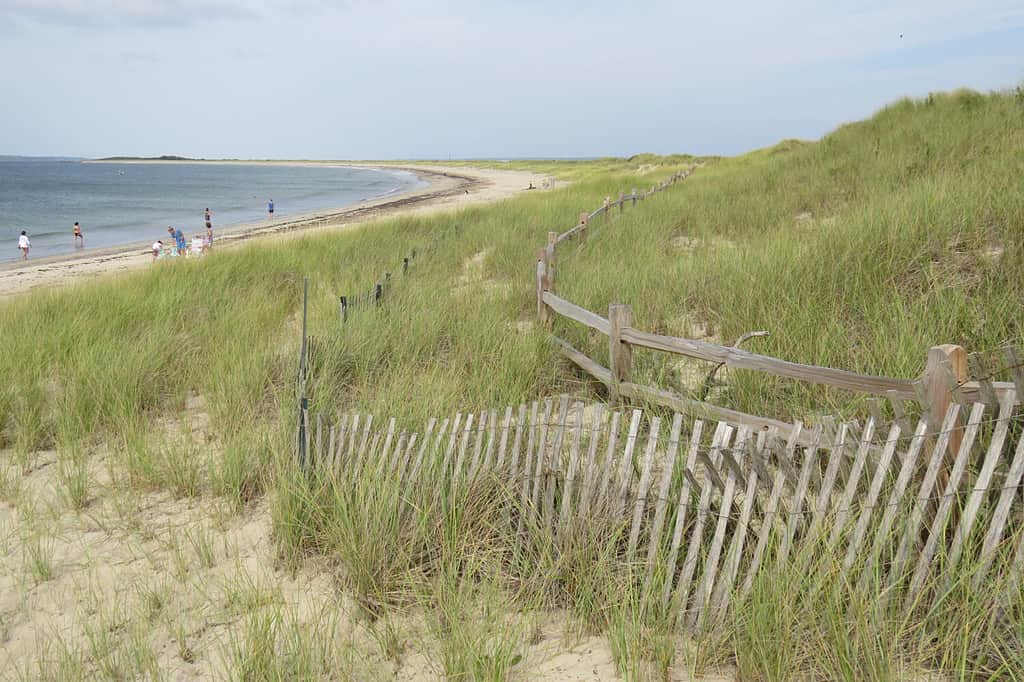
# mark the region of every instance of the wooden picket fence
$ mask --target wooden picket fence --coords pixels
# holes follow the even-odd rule
[[[970,560],[970,581],[1005,580],[1008,589],[1020,582],[1024,558],[1024,505],[1021,497],[1024,456],[1023,416],[1016,412],[1016,389],[1009,389],[994,412],[984,403],[971,404],[965,426],[959,426],[961,405],[952,402],[938,431],[922,419],[911,433],[895,422],[885,432],[871,419],[806,429],[808,446],[799,445],[805,429],[798,421],[783,440],[775,428],[753,429],[744,424],[691,420],[676,412],[671,418],[574,402],[568,397],[430,420],[421,434],[397,429],[395,418],[383,424],[366,415],[301,414],[309,457],[300,463],[308,475],[333,477],[341,484],[374,475],[396,477],[404,490],[420,484],[435,489],[473,485],[485,478],[504,487],[515,504],[509,515],[540,522],[560,543],[570,541],[579,524],[601,520],[618,529],[620,561],[633,566],[646,594],[677,605],[686,623],[696,628],[724,615],[731,601],[748,593],[761,570],[823,556],[833,557],[851,584],[879,588],[880,602],[900,594],[905,610],[939,596],[940,586],[964,579],[956,570]],[[949,447],[953,436],[961,437],[957,449]]]

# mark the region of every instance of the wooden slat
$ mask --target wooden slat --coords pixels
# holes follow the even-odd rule
[[[630,482],[632,477],[632,458],[637,438],[642,412],[641,410],[634,410],[632,416],[626,443],[618,470],[618,491],[617,502],[615,506],[615,517],[621,517],[624,511]]]
[[[494,462],[494,455],[497,443],[497,424],[498,422],[496,410],[492,410],[488,420],[488,437],[484,452],[485,452],[481,470],[474,473],[480,473],[490,471]]]
[[[703,537],[703,528],[710,514],[712,485],[705,485],[697,505],[695,522],[691,532],[686,555],[676,588],[676,598],[681,615],[686,613],[689,599],[689,591],[699,559],[699,552]],[[717,464],[719,450],[729,445],[733,428],[720,422],[711,445],[712,456],[710,460],[713,466]]]
[[[895,391],[889,391],[887,396],[893,409],[896,421],[900,426],[902,433],[910,433],[913,429],[912,425],[907,417],[905,406],[905,401],[899,397]]]
[[[674,471],[678,450],[683,418],[679,413],[675,413],[670,430],[669,441],[656,494],[655,505],[655,514],[648,533],[648,549],[646,562],[647,566],[644,580],[643,595],[647,594],[661,544],[661,536],[665,520],[669,493]]]
[[[1009,516],[1011,507],[1015,499],[1020,496],[1019,486],[1024,475],[1024,435],[1020,435],[1016,449],[1002,484],[1000,494],[984,539],[973,581],[975,588],[980,587],[986,576],[1002,539],[1004,528]]]
[[[521,489],[522,493],[521,497],[525,514],[525,508],[530,499],[530,485],[532,478],[534,453],[535,447],[535,438],[538,427],[538,417],[539,405],[538,401],[533,401],[531,408],[530,419],[528,427],[528,439],[524,462],[521,477]]]
[[[583,466],[583,479],[580,499],[579,512],[581,516],[586,517],[590,511],[591,499],[594,493],[595,482],[597,478],[597,451],[600,444],[602,420],[605,405],[601,403],[594,405],[594,415],[586,457]]]
[[[721,576],[716,587],[712,600],[712,613],[724,616],[728,603],[729,596],[738,573],[749,524],[757,496],[759,473],[757,468],[751,467],[747,480],[743,503],[738,522],[733,534],[733,538],[725,559]],[[757,446],[748,454],[748,461],[753,461],[760,458],[764,450],[767,434],[762,431],[757,440]]]
[[[543,480],[543,474],[547,449],[547,434],[553,408],[553,403],[552,399],[548,398],[544,402],[544,409],[543,418],[540,424],[539,435],[536,450],[536,460],[534,465],[533,486],[531,501],[534,513],[539,513],[540,507],[540,493]]]
[[[784,470],[780,467],[775,472],[768,501],[763,512],[761,525],[756,546],[747,570],[746,576],[740,591],[741,597],[745,597],[753,586],[753,582],[760,568],[773,528],[776,524],[781,497],[785,488],[786,475]],[[802,427],[802,423],[798,421],[790,434],[783,454],[780,459],[791,459],[795,451]]]
[[[573,320],[605,335],[610,334],[610,324],[608,319],[579,306],[548,291],[543,291],[543,302],[558,314]]]
[[[662,603],[668,602],[673,584],[676,564],[685,526],[687,512],[689,505],[693,477],[692,472],[695,466],[702,436],[704,423],[698,419],[693,425],[688,453],[684,467],[685,475],[681,486],[677,504],[677,508],[669,554],[666,563],[666,575],[663,587]]]
[[[828,545],[834,548],[845,529],[851,513],[853,501],[867,458],[868,453],[871,447],[876,425],[872,417],[866,424],[862,433],[860,443],[850,470],[847,476],[847,482],[843,494],[838,503],[832,530],[828,540]]]
[[[526,421],[527,409],[526,404],[520,404],[515,422],[515,430],[510,458],[510,468],[509,479],[514,486],[518,483],[520,456],[520,448],[522,444],[522,437],[527,428]]]
[[[395,433],[397,420],[394,418],[390,418],[382,450],[378,455],[377,468],[378,475],[384,471],[387,466],[391,447]]]
[[[312,458],[310,465],[316,467],[320,466],[324,458],[323,443],[323,433],[324,431],[322,413],[317,411],[316,420],[315,454]]]
[[[471,413],[467,416],[458,444],[458,453],[452,473],[453,489],[458,483],[461,478],[462,471],[466,461],[466,455],[472,435],[472,430],[476,415]]]
[[[619,436],[621,413],[616,411],[612,413],[606,452],[602,468],[604,472],[600,486],[597,493],[596,504],[603,513],[610,513],[611,509],[610,503],[612,482],[615,470],[614,458]]]
[[[352,416],[348,449],[346,457],[348,465],[347,469],[352,469],[357,451],[356,448],[356,441],[360,423],[360,415],[357,413]]]
[[[781,566],[785,563],[797,529],[803,517],[803,508],[810,481],[810,477],[817,460],[817,454],[818,446],[815,444],[805,449],[804,458],[802,465],[800,477],[789,506],[786,530],[781,540],[776,563]],[[812,440],[816,443],[820,440],[822,428],[819,424],[814,430]]]
[[[333,459],[336,442],[335,443],[337,426],[331,424],[329,430],[327,455],[323,461],[323,466],[325,473],[333,470]]]
[[[482,456],[485,450],[484,441],[485,433],[489,433],[489,427],[491,423],[491,415],[485,410],[481,410],[476,432],[476,442],[474,447],[472,459],[469,464],[468,473],[468,478],[471,482],[478,472]]]
[[[632,524],[627,549],[626,562],[631,565],[635,559],[635,555],[640,529],[647,503],[647,493],[650,485],[651,473],[654,460],[654,454],[660,433],[661,419],[657,417],[653,417],[650,422],[647,446],[645,453],[634,507]]]
[[[987,452],[955,532],[952,544],[946,555],[945,566],[948,587],[952,579],[953,573],[958,565],[965,543],[970,536],[982,503],[989,489],[995,469],[1001,458],[1003,447],[1009,428],[1015,402],[1015,392],[1011,391],[1003,395],[996,425],[991,436]]]
[[[405,451],[399,464],[397,471],[398,480],[406,484],[405,476],[409,469],[411,462],[414,449],[419,436],[418,432],[413,432],[408,439]]]
[[[355,457],[355,464],[354,471],[361,471],[366,465],[365,463],[368,456],[367,447],[369,442],[372,424],[374,418],[372,414],[366,416],[363,426],[363,431],[358,450]],[[372,452],[373,448],[369,451]]]
[[[890,532],[903,504],[903,497],[910,481],[916,470],[918,456],[923,446],[928,428],[927,419],[922,419],[919,423],[905,455],[902,460],[902,465],[895,484],[888,498],[881,521],[876,529],[871,548],[864,564],[867,567],[874,566],[885,544],[890,538]],[[863,591],[867,589],[869,582],[874,575],[870,570],[863,570],[860,581],[860,589]]]
[[[427,428],[411,470],[410,480],[415,480],[418,476],[428,447],[434,430],[437,424],[437,420],[434,416],[428,419]],[[443,433],[447,424],[446,419],[440,430]]]
[[[550,464],[545,475],[546,490],[544,510],[545,523],[550,527],[555,521],[554,499],[557,480],[561,467],[562,447],[568,415],[570,399],[568,395],[564,394],[560,397],[558,422],[549,459]]]
[[[336,441],[332,456],[331,468],[332,472],[338,472],[343,463],[345,443],[347,442],[349,427],[349,414],[342,414],[338,422],[338,428]]]
[[[910,516],[905,524],[900,543],[890,565],[887,589],[880,596],[881,605],[887,603],[895,582],[902,577],[904,564],[908,557],[911,546],[916,543],[919,528],[925,509],[928,504],[940,470],[946,458],[945,454],[949,443],[950,435],[956,426],[959,413],[959,405],[954,402],[948,406],[937,440],[930,454],[930,459],[915,500]]]
[[[512,420],[513,407],[509,404],[506,408],[503,420],[499,446],[498,451],[497,460],[495,464],[495,468],[500,471],[504,464],[506,458],[509,430]]]
[[[813,541],[819,530],[832,501],[833,491],[840,467],[845,456],[845,449],[849,431],[848,424],[842,424],[838,434],[834,441],[824,475],[819,489],[819,493],[813,509],[813,516],[806,535]]]
[[[842,565],[844,574],[850,571],[859,551],[865,535],[878,498],[889,471],[893,455],[896,449],[900,433],[900,428],[898,424],[893,424],[890,429],[885,446],[877,464],[867,495],[861,503],[860,515],[855,524],[854,530]]]
[[[461,430],[462,420],[463,415],[457,412],[453,421],[449,437],[441,467],[441,472],[442,476],[447,475],[450,467]]]
[[[718,572],[718,564],[725,538],[727,524],[729,520],[738,480],[734,472],[730,470],[727,476],[726,486],[719,504],[718,520],[712,538],[712,542],[704,561],[704,574],[695,594],[694,603],[691,613],[690,623],[692,627],[701,628]],[[740,447],[735,449],[739,450],[745,447],[750,435],[747,429],[742,427],[737,434],[736,442]],[[722,454],[726,453],[726,448],[721,449]]]
[[[919,556],[907,595],[906,606],[907,612],[911,609],[918,592],[923,586],[930,564],[938,546],[938,542],[945,536],[944,532],[960,482],[968,464],[970,452],[977,435],[985,407],[984,403],[974,403],[961,444],[950,473],[949,478],[931,525],[925,547]]]
[[[717,363],[722,363],[731,368],[761,371],[766,373],[849,390],[885,396],[888,391],[896,391],[901,398],[914,398],[912,380],[863,375],[844,370],[797,363],[757,354],[742,350],[701,341],[648,333],[628,327],[622,330],[622,337],[625,342],[652,349],[686,356]]]
[[[571,517],[571,513],[575,483],[579,461],[579,457],[584,418],[584,407],[582,402],[576,402],[576,416],[568,466],[565,475],[565,481],[562,495],[559,525],[561,532],[565,531]]]

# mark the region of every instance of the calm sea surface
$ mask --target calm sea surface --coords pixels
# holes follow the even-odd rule
[[[328,208],[339,207],[418,187],[422,184],[412,173],[357,168],[199,163],[193,164],[151,164],[85,163],[76,159],[0,157],[0,262],[21,258],[16,243],[21,230],[27,230],[32,243],[31,258],[75,252],[72,230],[74,222],[80,222],[87,249],[116,246],[165,238],[167,225],[179,227],[188,235],[204,232],[203,209],[210,207],[214,230],[267,219],[267,200],[274,199],[276,218]]]

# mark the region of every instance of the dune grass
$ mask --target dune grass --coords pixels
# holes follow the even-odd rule
[[[303,277],[310,278],[310,332],[318,341],[308,388],[313,409],[392,416],[418,431],[428,418],[518,403],[561,392],[602,399],[603,390],[561,360],[545,331],[534,327],[534,254],[550,230],[564,231],[607,196],[651,186],[694,159],[642,155],[629,160],[504,163],[550,173],[573,183],[446,216],[393,218],[346,234],[314,234],[216,252],[200,261],[162,264],[147,271],[25,295],[0,304],[0,448],[23,470],[32,470],[38,450],[57,449],[68,503],[82,509],[89,503],[88,452],[107,451],[130,488],[226,496],[240,509],[270,489],[281,556],[288,563],[314,553],[331,556],[369,618],[387,617],[394,609],[419,608],[433,635],[451,646],[437,650],[439,670],[455,679],[501,678],[516,671],[529,634],[519,619],[496,618],[482,631],[488,605],[501,612],[566,609],[581,629],[607,634],[620,672],[628,679],[658,678],[680,664],[697,671],[730,660],[746,679],[895,677],[924,667],[996,679],[1020,669],[1022,594],[994,586],[952,589],[939,611],[904,620],[895,610],[881,612],[825,564],[813,564],[826,585],[806,586],[807,561],[764,573],[730,618],[685,643],[672,611],[651,602],[618,558],[620,530],[593,523],[577,530],[578,544],[561,546],[496,487],[480,481],[448,495],[437,481],[409,490],[377,471],[346,483],[301,477],[291,460]],[[964,92],[902,101],[813,143],[790,141],[734,159],[708,159],[691,178],[594,228],[588,241],[559,251],[557,292],[599,313],[616,301],[633,305],[635,325],[645,330],[731,341],[748,330],[767,329],[772,335],[747,347],[791,360],[890,376],[918,376],[930,345],[953,342],[981,352],[1022,339],[1024,280],[1023,103],[1014,95]],[[734,371],[710,397],[719,404],[786,419],[862,408],[855,395]],[[224,665],[231,675],[263,677],[323,669],[330,653],[309,649],[277,614],[253,614]],[[686,392],[710,368],[638,351],[633,364],[637,380]],[[344,327],[338,318],[338,296],[365,293],[386,271],[394,274],[382,308],[352,310]],[[604,364],[608,342],[564,320],[554,330]],[[187,433],[200,410],[214,441],[195,444]],[[215,551],[207,536],[189,538],[201,562]],[[261,657],[268,647],[297,649],[287,661]],[[36,579],[47,580],[45,548],[38,544]],[[18,486],[6,472],[0,494],[15,497]],[[400,275],[401,259],[416,250],[409,273]]]

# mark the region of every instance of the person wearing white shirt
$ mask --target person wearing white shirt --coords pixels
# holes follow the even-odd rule
[[[30,247],[31,246],[30,241],[25,230],[22,230],[19,237],[18,243],[18,247],[22,252],[22,260],[27,260]]]
[[[152,247],[152,251],[153,261],[154,262],[160,257],[163,246],[161,240],[158,240],[153,243]]]

